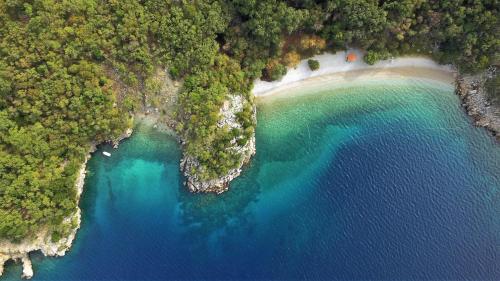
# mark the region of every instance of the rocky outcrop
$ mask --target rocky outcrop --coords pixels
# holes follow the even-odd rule
[[[244,145],[240,146],[237,141],[241,136],[235,138],[231,141],[232,147],[227,148],[237,153],[241,158],[239,165],[235,168],[230,170],[226,175],[218,178],[207,180],[201,180],[196,173],[191,173],[191,171],[197,171],[200,165],[197,159],[184,153],[180,166],[186,178],[185,184],[191,192],[213,192],[219,194],[228,190],[229,183],[241,174],[242,168],[251,158],[255,153],[255,135],[253,135]],[[231,129],[236,128],[242,129],[242,125],[238,122],[236,114],[242,111],[245,100],[241,95],[231,95],[225,102],[220,111],[221,118],[217,124],[219,128],[227,127]],[[256,111],[254,106],[253,111],[253,117],[255,121]]]
[[[3,274],[4,269],[4,265],[7,260],[11,259],[11,257],[4,254],[1,254],[0,252],[0,276],[4,275]]]
[[[492,104],[488,97],[485,87],[485,83],[487,79],[491,79],[495,75],[496,69],[491,67],[489,70],[481,74],[472,76],[470,75],[458,75],[456,81],[456,92],[462,101],[462,105],[474,121],[475,125],[478,126],[483,127],[490,131],[495,138],[500,142],[500,108],[494,104]]]
[[[198,167],[199,165],[198,161],[194,158],[189,156],[184,156],[180,164],[186,178],[185,184],[191,192],[214,192],[219,194],[227,191],[230,182],[241,174],[242,168],[251,158],[255,153],[255,137],[252,137],[243,147],[234,147],[242,156],[242,160],[241,160],[238,168],[232,169],[225,176],[218,178],[205,181],[200,180],[197,176],[189,173],[193,167]]]
[[[29,253],[35,251],[40,251],[46,256],[64,256],[71,247],[81,223],[81,211],[78,206],[75,212],[63,220],[62,224],[70,226],[70,230],[68,234],[57,242],[52,241],[52,234],[48,229],[44,229],[38,233],[34,238],[28,239],[19,243],[13,243],[9,241],[0,241],[0,276],[2,275],[4,265],[8,260],[21,261],[23,265],[22,277],[29,280],[33,275],[33,271],[31,262],[29,258]],[[86,173],[86,165],[92,154],[96,149],[96,144],[92,144],[90,149],[83,162],[79,171],[75,184],[76,194],[78,203],[83,190]],[[130,137],[133,130],[129,128],[120,136],[117,139],[110,141],[116,148],[119,142],[124,139]]]
[[[29,279],[31,279],[33,276],[33,270],[31,261],[27,253],[21,258],[23,265],[22,278]]]
[[[114,149],[118,148],[120,142],[125,139],[130,137],[132,135],[133,131],[133,129],[131,128],[129,128],[117,138],[111,141],[112,144]]]
[[[33,278],[33,270],[32,266],[31,261],[29,258],[29,254],[27,253],[21,253],[9,255],[3,254],[0,253],[0,277],[3,273],[4,267],[5,262],[6,262],[11,259],[15,261],[21,261],[23,266],[22,273],[22,278],[29,279]]]
[[[73,241],[80,226],[81,216],[81,211],[78,207],[74,214],[64,219],[62,224],[73,226],[67,236],[63,237],[58,242],[53,242],[51,233],[47,228],[39,232],[34,239],[25,240],[20,243],[14,243],[7,241],[0,241],[0,277],[3,272],[3,266],[6,261],[11,260],[17,261],[21,260],[23,267],[22,278],[30,279],[33,275],[33,271],[31,262],[29,258],[29,253],[31,252],[40,250],[45,256],[64,256],[71,246]],[[77,191],[77,200],[78,202],[83,190],[84,181],[86,174],[86,163],[90,157],[90,153],[96,150],[95,145],[92,145],[88,155],[86,157],[79,171],[75,184],[75,188]]]

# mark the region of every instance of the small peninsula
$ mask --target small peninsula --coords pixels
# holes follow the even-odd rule
[[[5,262],[11,260],[23,262],[23,278],[31,278],[33,274],[29,252],[40,251],[47,256],[62,256],[69,250],[81,223],[80,198],[83,190],[87,161],[98,145],[105,143],[117,144],[131,135],[135,120],[145,118],[176,135],[184,154],[179,164],[185,186],[192,192],[219,194],[228,190],[230,181],[239,176],[256,151],[255,129],[257,125],[256,100],[290,88],[325,79],[362,79],[369,76],[399,75],[435,79],[449,79],[452,72],[464,106],[479,126],[484,126],[499,138],[499,76],[496,70],[499,64],[499,4],[495,1],[403,1],[338,0],[328,1],[243,0],[149,1],[130,0],[118,1],[99,1],[14,0],[0,2],[0,276]]]

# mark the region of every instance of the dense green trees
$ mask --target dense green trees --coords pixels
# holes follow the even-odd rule
[[[35,1],[29,2],[9,1],[0,3],[0,91],[1,95],[0,116],[0,238],[18,240],[32,234],[43,225],[56,229],[64,218],[76,210],[76,192],[74,186],[77,172],[91,141],[102,141],[120,133],[124,126],[126,116],[113,106],[114,99],[102,66],[95,57],[104,53],[105,43],[100,41],[93,23],[88,22],[83,19],[93,12],[85,3],[68,4],[49,1]]]
[[[20,240],[47,226],[52,231],[55,241],[66,231],[60,221],[76,210],[75,177],[90,143],[114,138],[127,127],[128,112],[140,109],[144,93],[148,91],[148,80],[158,67],[167,68],[174,78],[186,80],[178,104],[179,133],[186,138],[186,151],[201,162],[203,179],[222,175],[239,162],[239,156],[227,149],[234,136],[244,134],[237,142],[242,146],[253,133],[251,81],[263,75],[266,80],[279,79],[286,71],[285,65],[295,65],[300,57],[311,56],[326,48],[362,47],[368,51],[364,60],[371,64],[380,59],[410,53],[430,55],[444,63],[454,63],[464,71],[476,71],[498,62],[499,40],[499,2],[495,0],[456,1],[406,0],[402,1],[344,0],[180,0],[82,0],[68,1],[46,0],[0,0],[0,239]],[[242,131],[217,127],[220,106],[232,92],[245,96],[244,111],[238,114],[238,120],[243,126]],[[134,91],[123,91],[124,87]]]
[[[427,55],[431,55],[443,63],[454,63],[465,71],[476,71],[484,68],[488,65],[496,63],[493,58],[499,51],[499,39],[497,35],[499,31],[499,13],[500,5],[498,1],[429,1],[425,0],[385,1],[357,0],[332,0],[323,2],[317,1],[316,9],[324,9],[327,16],[321,34],[338,46],[345,44],[352,46],[358,46],[369,50],[369,56],[366,60],[372,63],[376,60],[390,56],[411,53],[419,53]]]
[[[345,44],[359,44],[360,47],[366,48],[373,44],[382,34],[387,26],[387,12],[383,9],[379,8],[378,1],[364,1],[341,0],[339,1],[328,1],[328,7],[327,14],[330,18],[326,22],[324,32],[331,40]]]
[[[151,23],[151,31],[157,43],[155,54],[169,65],[171,74],[176,78],[181,77],[191,72],[201,71],[206,70],[213,65],[219,46],[215,39],[217,34],[223,32],[226,27],[229,20],[226,13],[224,13],[221,2],[217,1],[189,1],[185,0],[179,5],[166,5],[164,1],[151,1],[146,4],[150,13]]]
[[[476,1],[436,1],[422,0],[388,1],[356,0],[256,1],[228,1],[233,20],[224,34],[225,52],[242,61],[243,67],[264,60],[264,65],[268,65],[265,75],[269,79],[280,77],[281,69],[277,62],[287,64],[283,59],[289,50],[300,49],[300,42],[293,42],[293,37],[301,36],[305,33],[315,33],[327,40],[330,48],[339,49],[349,46],[362,48],[368,51],[367,62],[373,63],[377,60],[405,54],[418,54],[429,55],[443,63],[454,63],[463,71],[476,71],[499,62],[495,55],[499,52],[500,39],[495,35],[499,33],[499,2],[494,0]]]
[[[290,34],[299,29],[303,22],[307,17],[308,11],[303,9],[296,9],[288,5],[285,1],[271,0],[257,0],[253,1],[239,0],[224,1],[231,15],[232,20],[229,26],[223,34],[223,47],[224,51],[236,59],[239,60],[244,68],[251,68],[256,64],[260,66],[264,66],[269,58],[281,55],[282,49],[282,41],[283,35]]]
[[[230,94],[242,95],[245,100],[244,109],[238,116],[242,125],[242,129],[246,137],[238,143],[243,146],[253,133],[254,124],[252,117],[253,108],[250,103],[250,81],[245,73],[240,68],[238,62],[224,55],[220,55],[215,58],[215,65],[207,71],[196,72],[187,77],[184,83],[184,89],[179,96],[179,115],[181,120],[179,132],[187,142],[185,148],[187,153],[195,157],[200,163],[200,177],[205,180],[224,175],[231,169],[237,167],[242,156],[229,149],[231,140],[243,133],[236,129],[218,126],[220,108]]]

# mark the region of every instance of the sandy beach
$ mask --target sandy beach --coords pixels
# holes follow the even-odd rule
[[[362,61],[363,53],[359,50],[351,50],[338,52],[334,54],[329,53],[318,55],[312,58],[319,61],[320,65],[319,69],[315,71],[310,70],[306,60],[302,60],[296,68],[289,69],[287,73],[281,80],[277,81],[269,82],[258,80],[254,83],[253,94],[257,97],[261,97],[273,95],[285,94],[291,90],[306,86],[319,85],[323,83],[341,82],[352,82],[357,80],[393,78],[409,78],[428,79],[450,84],[454,82],[454,70],[452,66],[444,65],[440,65],[428,58],[422,57],[403,57],[390,60],[386,60],[380,61],[373,65],[369,65]],[[357,59],[355,62],[345,62],[346,54],[352,52],[356,53]]]

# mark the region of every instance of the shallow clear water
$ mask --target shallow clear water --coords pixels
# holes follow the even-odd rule
[[[500,148],[484,130],[473,127],[461,108],[451,86],[422,80],[388,80],[373,82],[353,82],[350,86],[330,85],[303,90],[313,92],[288,99],[272,98],[260,103],[258,111],[257,154],[242,176],[233,183],[229,192],[222,195],[196,195],[186,192],[178,168],[180,150],[173,139],[146,126],[139,126],[136,133],[108,158],[97,152],[91,159],[82,202],[83,224],[73,248],[65,258],[44,258],[39,254],[33,255],[36,280],[265,279],[452,279],[456,280],[479,279],[500,280]],[[7,267],[7,280],[20,277],[20,265]]]

